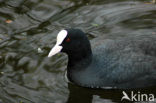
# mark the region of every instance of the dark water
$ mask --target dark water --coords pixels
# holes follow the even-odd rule
[[[156,35],[156,4],[148,4],[144,2],[150,2],[150,0],[107,0],[63,0],[65,1],[58,0],[0,0],[0,103],[69,103],[121,103],[122,92],[123,90],[94,90],[80,87],[67,83],[64,78],[64,74],[66,67],[67,62],[67,58],[65,54],[60,54],[53,57],[49,59],[47,56],[49,51],[55,43],[55,39],[57,35],[58,31],[64,28],[72,27],[79,28],[86,32],[90,38],[92,43],[98,42],[99,38],[103,39],[110,38],[117,38],[126,36],[133,35],[147,34]],[[133,90],[137,93],[139,92],[148,94],[152,93],[156,95],[156,90],[155,86],[150,88],[145,88],[141,90]],[[124,90],[128,93],[132,92],[130,90]],[[37,50],[40,48],[42,50]]]

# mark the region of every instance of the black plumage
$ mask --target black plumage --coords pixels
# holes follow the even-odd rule
[[[86,87],[99,88],[141,88],[151,86],[156,86],[156,35],[151,34],[147,35],[139,35],[126,37],[115,39],[106,39],[99,45],[97,45],[91,48],[90,42],[85,34],[85,33],[78,29],[66,29],[68,34],[67,35],[67,36],[64,40],[61,45],[63,48],[61,52],[63,52],[67,53],[68,57],[67,75],[70,81],[78,85]],[[70,42],[66,42],[66,41],[69,37],[70,38]]]

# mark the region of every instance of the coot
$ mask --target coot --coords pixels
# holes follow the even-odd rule
[[[123,89],[134,88],[140,88],[152,86],[156,86],[156,35],[150,34],[152,35],[141,35],[129,37],[125,37],[118,39],[110,40],[112,39],[107,39],[95,47],[91,47],[90,43],[85,33],[79,29],[66,29],[62,30],[58,33],[56,45],[53,47],[48,56],[49,57],[50,57],[60,52],[64,52],[68,55],[67,76],[70,81],[80,86],[94,88],[119,88]]]

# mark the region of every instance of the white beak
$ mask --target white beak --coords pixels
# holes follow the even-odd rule
[[[63,47],[59,45],[63,42],[63,41],[67,35],[67,31],[65,30],[61,30],[58,34],[57,39],[57,43],[56,44],[51,50],[48,55],[48,57],[52,57],[54,55],[58,53],[62,50]]]
[[[48,55],[48,57],[52,57],[53,56],[61,51],[63,47],[56,44],[51,50]]]

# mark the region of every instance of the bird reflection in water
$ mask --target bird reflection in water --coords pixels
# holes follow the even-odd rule
[[[86,88],[74,85],[70,83],[68,83],[68,88],[70,93],[69,94],[68,99],[66,103],[97,103],[98,100],[98,103],[110,103],[114,102],[117,103],[121,103],[121,99],[123,96],[123,91],[125,91],[129,96],[132,90],[133,91],[137,93],[138,91],[142,93],[148,94],[152,93],[152,94],[156,95],[156,87],[145,88],[139,89],[125,89],[127,90],[123,89],[94,89]],[[128,103],[135,103],[127,100],[123,100],[123,102]],[[98,97],[100,98],[97,98]]]

